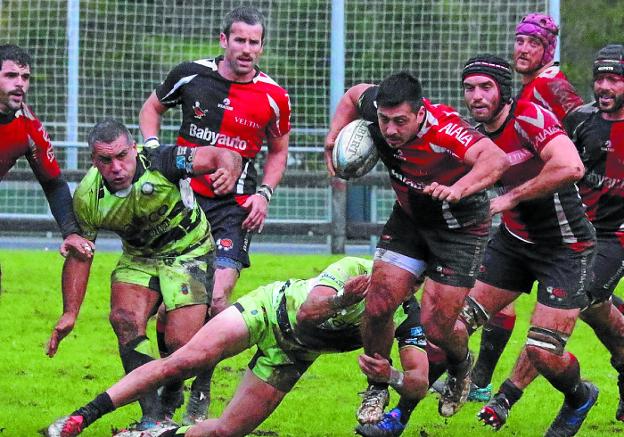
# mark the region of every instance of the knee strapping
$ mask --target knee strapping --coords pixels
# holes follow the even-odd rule
[[[526,344],[528,346],[534,346],[555,354],[559,356],[563,355],[569,336],[559,332],[548,329],[537,327],[530,327],[528,332]]]
[[[479,303],[468,295],[465,299],[464,304],[460,313],[460,319],[466,326],[469,336],[480,327],[487,323],[489,315]]]

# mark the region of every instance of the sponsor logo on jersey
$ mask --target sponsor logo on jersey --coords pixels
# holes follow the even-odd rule
[[[194,114],[194,118],[199,119],[203,118],[207,113],[207,111],[201,108],[200,105],[199,101],[196,101],[192,108]]]
[[[180,290],[183,295],[187,295],[189,293],[189,289],[187,284],[183,284]]]
[[[141,192],[145,195],[151,195],[154,191],[154,185],[148,182],[145,182],[141,187]]]
[[[558,132],[561,132],[561,130],[558,126],[554,125],[556,126],[551,126],[544,129],[535,137],[535,144],[541,144],[550,136]]]
[[[592,171],[586,173],[583,179],[586,183],[595,189],[599,188],[604,187],[608,189],[617,189],[624,190],[624,180],[617,178],[609,177]]]
[[[450,123],[440,128],[439,132],[455,138],[467,148],[471,142],[473,137],[466,127],[459,125],[455,123]]]
[[[419,191],[423,191],[426,186],[424,183],[415,181],[409,178],[393,169],[391,169],[390,172],[391,177],[398,180],[405,185],[409,187]]]
[[[218,107],[222,109],[232,111],[234,108],[230,105],[231,103],[230,99],[226,97],[226,98],[223,99],[222,103],[217,104],[217,108]]]
[[[395,159],[403,161],[407,161],[407,159],[403,154],[403,153],[402,149],[394,149],[394,157]]]
[[[191,122],[189,132],[190,136],[206,141],[212,145],[219,145],[234,149],[243,150],[247,150],[247,142],[238,136],[232,137],[213,131],[208,128],[201,128]]]
[[[566,299],[568,295],[567,291],[561,288],[549,286],[546,290],[549,296],[549,299],[556,302],[560,303],[565,299]]]
[[[254,128],[255,129],[260,129],[260,124],[254,121],[245,119],[246,118],[235,116],[234,118],[235,122],[241,125]]]
[[[216,243],[218,248],[221,250],[228,251],[232,249],[233,249],[234,245],[232,240],[230,239],[218,239]]]

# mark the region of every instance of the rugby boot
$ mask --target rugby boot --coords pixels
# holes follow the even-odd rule
[[[484,427],[486,425],[490,426],[496,430],[498,430],[506,423],[510,410],[510,406],[509,402],[504,394],[498,393],[481,409],[477,415],[478,419],[483,422]]]
[[[49,426],[46,433],[47,437],[73,437],[79,435],[84,428],[84,418],[78,414],[74,416],[65,416],[58,419]]]
[[[619,397],[619,401],[615,416],[616,420],[624,422],[624,373],[620,372],[618,374],[618,383]]]
[[[174,422],[170,420],[156,421],[147,417],[143,417],[140,421],[132,424],[126,429],[123,429],[114,434],[114,437],[156,437],[161,435],[170,430],[177,429],[179,426]]]
[[[366,424],[380,422],[383,418],[384,410],[389,402],[389,393],[387,388],[380,388],[370,384],[366,391],[359,393],[362,397],[362,402],[356,414],[357,419],[360,424]]]
[[[470,389],[467,400],[473,402],[479,402],[484,403],[489,401],[492,397],[492,385],[491,383],[484,387],[479,387],[471,382]]]
[[[455,414],[467,400],[470,389],[470,375],[472,364],[472,356],[469,352],[465,360],[460,364],[453,366],[449,366],[445,389],[440,397],[438,407],[439,414],[444,417],[449,417]]]
[[[405,426],[401,421],[401,411],[397,408],[396,408],[385,414],[380,422],[372,424],[359,424],[355,430],[356,434],[366,437],[394,437],[399,436],[403,433]]]
[[[583,423],[592,407],[596,404],[599,393],[598,388],[593,384],[589,382],[583,382],[587,388],[589,393],[588,400],[582,405],[575,409],[571,407],[564,401],[564,402],[557,416],[545,434],[545,437],[570,437],[576,435]]]

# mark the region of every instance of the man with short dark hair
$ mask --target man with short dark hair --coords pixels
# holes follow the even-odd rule
[[[595,232],[585,213],[575,182],[583,176],[582,162],[574,146],[552,112],[525,100],[510,100],[511,66],[503,59],[490,55],[481,55],[467,60],[462,75],[465,103],[474,119],[482,124],[476,128],[490,137],[506,154],[511,166],[500,179],[500,194],[491,201],[491,214],[502,213],[502,222],[488,244],[475,286],[466,299],[454,335],[468,342],[468,336],[495,314],[523,293],[530,293],[534,282],[538,282],[537,303],[532,316],[525,349],[530,362],[565,398],[564,406],[545,435],[572,435],[578,430],[598,398],[597,386],[580,380],[580,367],[575,357],[564,349],[581,310],[589,303],[585,291],[589,283],[595,245]],[[483,409],[481,419],[495,426],[499,418],[488,416],[489,410]],[[511,399],[518,394],[513,387],[503,386],[501,390]]]
[[[173,437],[179,435],[194,437],[248,435],[272,413],[305,372],[321,354],[355,350],[362,346],[359,327],[364,309],[363,298],[367,289],[372,262],[361,258],[346,257],[327,267],[316,277],[307,280],[293,279],[271,283],[246,294],[206,324],[188,344],[165,359],[150,362],[125,377],[112,387],[67,417],[58,420],[47,429],[49,437],[73,437],[103,415],[134,400],[143,393],[169,380],[188,377],[205,368],[213,369],[221,360],[239,353],[255,345],[258,349],[233,398],[219,417],[205,420],[191,427],[170,426],[163,432],[139,434],[143,436]],[[372,378],[390,383],[403,397],[417,400],[425,396],[427,385],[427,356],[424,350],[426,340],[420,322],[420,308],[413,296],[397,309],[393,317],[396,326],[392,336],[397,339],[403,372],[394,368],[381,356],[361,361],[362,368]],[[123,431],[118,437],[138,436]]]
[[[30,87],[32,59],[26,51],[13,44],[0,45],[0,181],[6,175],[20,157],[25,157],[42,187],[53,215],[65,240],[60,252],[65,255],[70,249],[81,255],[90,257],[94,246],[89,242],[78,235],[79,231],[72,209],[71,195],[67,182],[62,178],[61,171],[48,134],[40,121],[25,101]]]
[[[272,196],[284,173],[287,161],[291,111],[288,93],[257,66],[264,47],[266,32],[264,15],[252,6],[241,6],[228,13],[225,17],[219,41],[224,54],[213,59],[202,59],[177,65],[144,103],[139,116],[139,125],[147,146],[159,145],[158,137],[162,115],[172,107],[181,106],[182,120],[176,144],[188,147],[216,147],[230,149],[243,157],[243,170],[233,193],[218,196],[212,188],[211,176],[193,177],[191,184],[199,203],[210,222],[217,249],[214,289],[210,312],[214,315],[226,308],[241,271],[250,266],[249,249],[253,232],[262,232]],[[209,402],[210,375],[200,375],[193,384],[184,422],[191,423],[205,418]],[[261,182],[258,176],[255,160],[265,141],[268,147]],[[172,384],[163,391],[163,399],[174,399],[182,394],[182,384]],[[171,416],[178,405],[174,403],[168,406]]]
[[[165,333],[165,341],[170,350],[176,350],[186,343],[204,324],[211,293],[214,269],[214,245],[208,221],[194,199],[187,177],[210,172],[216,194],[226,194],[233,189],[241,170],[241,156],[223,148],[189,148],[182,146],[165,146],[138,151],[131,134],[124,125],[111,118],[95,124],[88,137],[93,165],[75,191],[74,208],[83,236],[94,242],[100,229],[112,230],[122,238],[123,252],[111,276],[111,301],[110,322],[118,338],[120,357],[126,373],[152,360],[146,330],[147,320],[163,302],[170,322]],[[61,341],[73,328],[85,295],[92,259],[83,260],[71,255],[66,260],[63,269],[63,313],[51,335],[47,354],[54,356]],[[157,393],[153,389],[139,400],[143,416],[136,426],[136,432],[163,427],[164,415]],[[71,422],[68,427],[81,425]]]
[[[485,189],[494,183],[508,166],[504,153],[489,139],[473,129],[451,107],[432,103],[423,97],[419,80],[410,73],[400,71],[385,78],[380,85],[362,84],[350,88],[340,101],[326,137],[326,161],[330,174],[334,174],[330,156],[338,132],[353,119],[362,118],[371,122],[369,129],[382,160],[388,169],[391,182],[397,198],[393,211],[384,228],[377,247],[362,325],[362,335],[366,355],[388,357],[392,340],[392,313],[414,291],[422,276],[426,275],[422,304],[422,320],[428,340],[445,350],[449,363],[449,390],[441,399],[439,407],[441,415],[450,416],[466,399],[471,357],[466,345],[458,344],[451,334],[465,296],[473,285],[490,227],[489,202]],[[370,381],[358,414],[360,424],[375,423],[382,419],[384,407],[387,403],[387,384]]]

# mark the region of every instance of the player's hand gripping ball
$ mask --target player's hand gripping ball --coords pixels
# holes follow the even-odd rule
[[[332,162],[337,176],[343,179],[358,178],[368,173],[375,166],[379,159],[378,151],[374,144],[368,128],[371,122],[360,119],[352,121],[348,124],[339,132],[334,145],[332,155]]]

